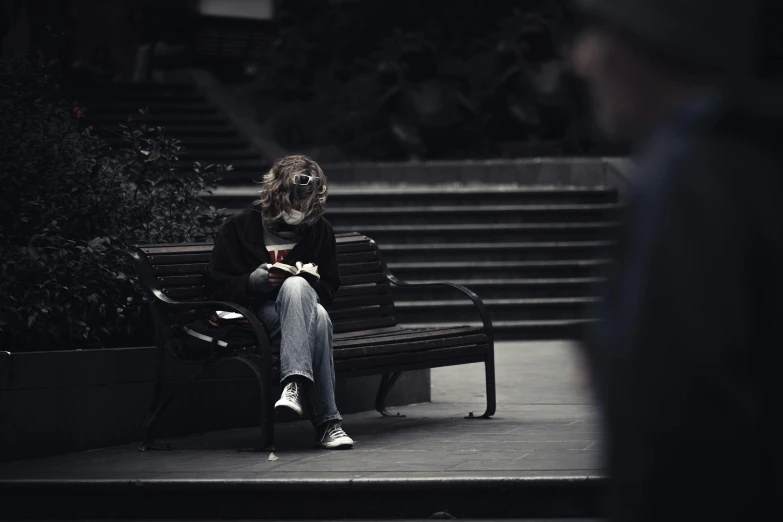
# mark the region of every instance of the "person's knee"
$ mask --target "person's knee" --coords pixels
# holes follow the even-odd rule
[[[286,279],[281,286],[280,295],[300,295],[304,293],[309,293],[314,291],[308,282],[302,277],[293,276]]]

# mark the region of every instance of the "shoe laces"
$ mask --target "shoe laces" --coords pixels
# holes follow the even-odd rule
[[[347,437],[347,435],[342,428],[340,424],[336,423],[329,426],[326,431],[325,435],[330,438],[335,439],[343,437]]]
[[[298,384],[294,381],[287,384],[283,391],[282,395],[284,399],[294,402],[299,402],[299,389]]]

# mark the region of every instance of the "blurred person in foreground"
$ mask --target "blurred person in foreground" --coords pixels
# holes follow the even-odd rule
[[[211,298],[250,306],[267,329],[273,348],[279,348],[282,394],[275,406],[275,410],[289,410],[302,417],[306,406],[310,407],[311,420],[316,430],[316,446],[329,449],[351,448],[354,442],[341,427],[342,418],[335,404],[335,378],[332,349],[333,331],[331,320],[324,307],[331,305],[340,284],[335,237],[332,227],[323,217],[328,190],[326,177],[317,163],[305,156],[295,155],[279,159],[264,177],[260,198],[252,207],[228,219],[220,229],[210,259],[207,275]],[[295,275],[273,268],[276,262],[307,269]]]
[[[628,201],[613,273],[602,308],[602,319],[586,342],[593,386],[603,413],[610,495],[608,511],[613,521],[714,520],[763,520],[767,512],[775,513],[782,489],[780,432],[774,419],[780,407],[781,329],[783,318],[783,161],[783,106],[776,91],[753,80],[757,7],[752,1],[678,0],[578,0],[585,23],[573,46],[573,68],[589,87],[598,121],[611,138],[630,141],[636,151],[635,170],[629,177]]]

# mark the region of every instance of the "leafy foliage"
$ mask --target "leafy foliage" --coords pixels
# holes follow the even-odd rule
[[[0,63],[0,265],[3,275],[0,281],[0,332],[4,349],[12,350],[66,348],[81,344],[92,344],[132,333],[135,329],[148,328],[145,303],[124,246],[131,244],[209,240],[225,215],[208,204],[202,197],[228,167],[195,164],[186,173],[178,159],[183,147],[163,129],[145,124],[145,108],[114,129],[103,128],[122,137],[126,148],[114,151],[94,132],[99,124],[91,122],[87,111],[61,100],[55,81],[57,61],[45,62],[21,56]]]
[[[440,138],[428,140],[441,142],[423,154],[428,159],[497,157],[503,155],[507,141],[525,144],[537,155],[543,151],[574,154],[591,153],[593,136],[581,89],[566,75],[568,46],[574,23],[564,0],[493,0],[489,2],[436,2],[390,1],[323,3],[293,0],[282,3],[276,13],[278,28],[276,41],[258,59],[255,87],[247,89],[246,104],[255,106],[259,119],[272,124],[275,138],[286,148],[306,151],[318,160],[333,161],[320,155],[322,148],[337,149],[345,160],[403,160],[409,156],[400,146],[391,125],[396,118],[406,120],[407,125],[422,130],[416,119],[440,111],[454,120]],[[433,75],[428,82],[438,101],[418,102],[417,114],[403,114],[406,100],[396,106],[390,102],[396,92],[403,95],[416,62]],[[449,103],[449,98],[462,98],[467,104]],[[471,115],[458,114],[469,104]]]

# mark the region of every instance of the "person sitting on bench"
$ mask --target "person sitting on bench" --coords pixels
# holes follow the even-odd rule
[[[322,217],[327,196],[327,179],[318,164],[306,156],[294,155],[279,159],[264,177],[259,199],[248,209],[229,218],[218,233],[207,271],[207,282],[211,298],[249,306],[266,327],[273,347],[279,347],[282,395],[275,405],[275,410],[288,409],[302,417],[304,403],[309,402],[311,419],[316,431],[316,446],[324,448],[351,448],[354,442],[341,427],[342,418],[335,404],[335,378],[332,350],[333,327],[325,307],[331,304],[340,285],[335,236],[331,225]],[[278,269],[276,263],[286,265]]]

